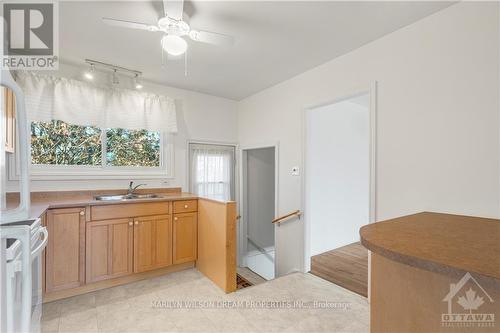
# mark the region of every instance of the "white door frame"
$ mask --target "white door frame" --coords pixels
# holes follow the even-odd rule
[[[245,185],[246,181],[246,166],[247,164],[246,151],[250,150],[266,148],[274,148],[275,160],[275,186],[274,184],[275,191],[274,195],[275,199],[274,210],[274,217],[276,217],[279,212],[278,206],[279,200],[279,142],[266,143],[251,145],[247,145],[239,147],[239,176],[240,184],[239,188],[238,207],[240,217],[238,227],[238,250],[237,261],[239,267],[246,267],[247,265],[246,259],[247,239],[248,227],[247,223],[248,219],[246,187]],[[275,254],[274,269],[276,273],[277,264],[276,257],[276,224],[275,226],[275,238],[274,242],[275,246]]]
[[[307,272],[311,270],[311,258],[310,251],[311,223],[308,219],[306,203],[306,171],[307,163],[306,158],[307,154],[307,112],[316,108],[340,102],[347,99],[368,93],[370,95],[369,116],[369,162],[370,166],[369,185],[369,223],[376,222],[377,218],[376,205],[376,169],[377,165],[376,160],[377,155],[376,151],[377,147],[377,82],[375,81],[368,86],[357,89],[353,89],[351,93],[344,94],[341,98],[336,98],[319,103],[305,106],[302,113],[302,133],[303,153],[302,202],[304,209],[304,271]],[[371,254],[369,251],[368,264],[368,301],[370,298],[371,270]]]

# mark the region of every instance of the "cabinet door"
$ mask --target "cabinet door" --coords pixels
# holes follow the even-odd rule
[[[141,272],[168,266],[172,264],[172,230],[171,219],[169,215],[158,215],[160,216],[143,217],[134,219],[134,272]]]
[[[5,151],[8,152],[13,153],[15,148],[15,97],[12,90],[7,88],[3,88],[4,99],[4,103],[3,107],[5,120],[4,124],[5,142]]]
[[[46,293],[80,286],[84,284],[85,276],[85,212],[84,208],[69,208],[67,209],[53,209],[48,211],[47,216],[47,226],[49,235],[49,239],[46,251]]]
[[[86,228],[86,282],[89,283],[118,277],[128,275],[133,273],[133,219],[113,219],[115,220],[95,221],[87,223]]]
[[[173,231],[173,263],[178,264],[191,261],[195,261],[197,256],[197,213],[184,213],[182,214],[174,214]]]

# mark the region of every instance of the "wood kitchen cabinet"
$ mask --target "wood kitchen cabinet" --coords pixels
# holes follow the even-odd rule
[[[133,223],[133,219],[129,218],[98,221],[94,221],[86,223],[86,283],[90,283],[122,276],[128,275],[133,273],[133,236],[134,232]]]
[[[42,223],[48,227],[49,239],[45,255],[45,289],[44,302],[48,302],[173,272],[195,267],[226,292],[233,292],[236,288],[236,204],[232,202],[227,203],[204,199],[183,198],[182,200],[155,201],[141,203],[93,204],[82,207],[49,209],[42,217]]]
[[[170,215],[159,215],[155,216],[134,218],[134,257],[133,261],[135,273],[147,271],[168,266],[172,264],[172,224]]]
[[[173,263],[178,264],[191,261],[195,261],[197,257],[197,212],[192,212],[190,213],[184,213],[174,214],[173,229]]]
[[[46,250],[46,293],[55,291],[78,287],[85,283],[85,208],[68,208],[66,209],[52,209],[47,212],[47,218],[46,222],[48,230],[49,236],[48,244]]]
[[[4,87],[2,87],[3,100],[4,102],[2,106],[3,114],[3,122],[2,122],[5,144],[5,151],[10,153],[14,153],[15,147],[15,97],[12,90]]]

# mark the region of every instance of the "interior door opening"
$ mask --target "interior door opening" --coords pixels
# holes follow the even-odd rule
[[[274,146],[242,150],[242,190],[241,205],[242,209],[240,229],[239,262],[239,267],[246,267],[263,278],[269,280],[275,278],[275,227],[272,223],[276,212],[276,150]]]
[[[311,273],[365,296],[368,291],[368,252],[359,242],[359,228],[370,223],[372,203],[372,145],[370,92],[365,92],[330,103],[306,110],[305,163],[305,208],[307,216],[306,229],[306,256],[309,261]]]

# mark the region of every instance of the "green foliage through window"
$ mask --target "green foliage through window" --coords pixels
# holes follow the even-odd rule
[[[31,122],[31,146],[32,164],[59,165],[79,165],[92,166],[101,165],[102,157],[101,130],[95,127],[71,125],[61,121],[53,121],[49,122]]]
[[[160,133],[143,130],[105,129],[106,139],[106,147],[103,147],[103,130],[90,126],[71,125],[62,121],[55,120],[50,122],[31,122],[31,142],[32,164],[45,165],[60,165],[103,166],[103,164],[111,166],[146,167],[160,167]],[[103,162],[102,148],[106,149]]]
[[[155,167],[160,166],[160,134],[157,132],[150,132],[146,130],[106,129],[107,147],[106,153],[107,165],[112,166],[132,166]]]

